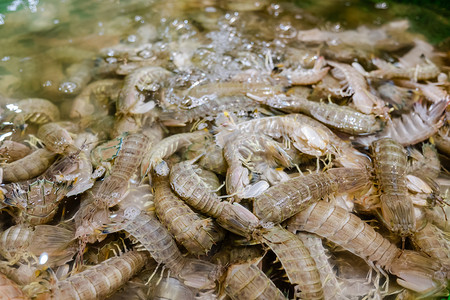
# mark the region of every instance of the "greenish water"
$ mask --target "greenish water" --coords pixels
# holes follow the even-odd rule
[[[146,1],[138,0],[130,1],[108,0],[43,0],[2,0],[0,4],[0,91],[3,95],[18,97],[43,97],[56,102],[63,102],[67,95],[59,90],[59,82],[67,73],[68,66],[98,57],[100,49],[121,43],[138,44],[142,38],[136,32],[142,25],[158,27],[154,34],[163,36],[163,40],[169,43],[172,38],[168,32],[161,29],[161,20],[184,20],[200,30],[209,30],[208,26],[215,26],[217,20],[213,17],[224,11],[225,1],[204,0],[188,1]],[[446,51],[450,48],[450,34],[449,11],[444,2],[397,2],[325,0],[319,1],[306,0],[300,1],[292,1],[268,2],[263,12],[252,15],[248,31],[256,31],[259,36],[266,35],[269,41],[273,36],[269,29],[260,25],[272,20],[257,20],[257,18],[277,18],[283,22],[283,18],[295,28],[306,29],[317,27],[323,29],[343,30],[352,29],[362,25],[374,28],[393,20],[407,18],[411,25],[410,31],[422,34],[432,43],[437,44]],[[289,5],[304,15],[300,21],[289,15]],[[228,1],[232,12],[234,3],[240,1]],[[183,30],[189,30],[188,26]]]

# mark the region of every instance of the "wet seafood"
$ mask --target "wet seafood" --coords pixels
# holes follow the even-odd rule
[[[406,183],[407,157],[406,152],[402,146],[393,140],[388,138],[384,138],[373,143],[372,148],[374,160],[375,171],[381,192],[380,200],[381,202],[381,212],[384,224],[392,231],[397,232],[402,236],[406,236],[411,234],[416,231],[416,226],[412,200],[408,197]]]
[[[160,141],[152,147],[148,153],[144,157],[141,166],[141,177],[144,177],[150,171],[159,163],[164,159],[168,157],[173,154],[181,148],[186,146],[197,141],[202,141],[210,136],[209,132],[203,130],[190,133],[184,133],[173,135],[164,139]]]
[[[11,280],[7,278],[4,274],[0,273],[0,297],[1,299],[10,300],[25,300],[30,298],[22,291],[18,285]]]
[[[320,276],[315,263],[308,250],[297,236],[278,225],[264,232],[262,236],[263,242],[276,254],[284,269],[290,281],[295,287],[295,297],[310,299],[324,299],[322,284],[320,278]]]
[[[73,144],[74,143],[71,134],[63,127],[57,123],[46,123],[48,124],[41,125],[37,134],[37,137],[43,142],[47,149],[53,152],[60,154],[69,154],[78,150]]]
[[[144,213],[139,213],[134,219],[126,220],[120,228],[126,231],[142,244],[142,245],[159,264],[163,264],[173,272],[185,285],[196,288],[203,289],[213,289],[215,285],[214,281],[219,277],[220,273],[216,266],[205,261],[187,258],[182,255],[169,232],[165,228],[157,219]]]
[[[148,254],[144,252],[134,251],[129,251],[120,256],[111,258],[95,266],[80,273],[63,280],[57,282],[46,291],[40,290],[30,293],[40,299],[101,299],[106,298],[118,289],[143,267],[149,258]]]
[[[364,170],[356,169],[336,168],[324,172],[298,176],[270,188],[253,200],[254,204],[253,210],[256,216],[260,218],[263,222],[268,222],[279,223],[310,206],[314,202],[318,201],[323,197],[336,192],[340,193],[344,192],[349,193],[354,192],[366,186],[369,181],[368,173]]]
[[[125,137],[119,153],[115,159],[110,176],[106,177],[95,196],[95,204],[100,207],[111,207],[116,205],[121,199],[128,188],[127,184],[132,175],[137,171],[140,165],[148,146],[148,138],[142,134],[130,134]]]
[[[216,219],[217,223],[226,229],[232,232],[240,235],[249,237],[256,228],[259,221],[252,213],[242,206],[236,203],[234,204],[221,200],[197,174],[200,169],[194,165],[192,161],[186,161],[174,165],[171,170],[170,175],[170,181],[172,189],[193,208],[203,213]]]
[[[449,271],[441,270],[442,266],[426,257],[420,255],[412,251],[406,250],[403,252],[374,230],[371,226],[364,222],[356,216],[339,207],[333,205],[324,201],[320,201],[311,205],[310,207],[296,215],[288,221],[288,227],[290,231],[308,231],[324,237],[366,260],[369,264],[378,268],[382,268],[399,277],[397,281],[401,285],[418,292],[425,293],[432,291],[437,291],[446,285],[446,278]]]
[[[122,114],[142,114],[147,112],[155,107],[156,103],[152,100],[145,102],[146,99],[145,92],[157,92],[161,86],[161,82],[164,82],[171,74],[171,72],[161,67],[145,66],[136,70],[125,78],[124,84],[117,101],[117,111]]]
[[[252,264],[235,264],[230,266],[224,284],[226,293],[232,299],[276,299],[280,300],[285,298],[279,289],[273,283],[259,268]]]
[[[415,81],[432,79],[438,76],[440,72],[439,68],[432,62],[428,61],[424,64],[417,64],[416,66],[407,68],[396,67],[395,65],[389,63],[378,58],[374,58],[372,61],[373,64],[378,67],[379,70],[376,70],[369,73],[369,76],[374,77],[379,77],[388,79],[395,78],[406,78],[411,79]]]
[[[43,173],[52,163],[56,159],[56,155],[58,155],[53,152],[45,149],[37,149],[23,158],[10,163],[0,164],[0,165],[3,170],[3,180],[6,182],[17,182],[30,179],[35,177]]]
[[[155,167],[154,185],[155,191],[155,196],[154,200],[157,215],[161,221],[178,242],[182,245],[191,253],[195,255],[203,255],[208,253],[213,245],[223,239],[223,232],[215,225],[211,219],[203,219],[190,208],[172,192],[168,176],[170,170],[164,161]]]
[[[74,238],[74,232],[65,228],[48,225],[38,225],[34,227],[30,227],[27,225],[16,225],[9,228],[0,235],[0,244],[1,248],[0,253],[3,257],[7,259],[11,265],[19,261],[28,262],[29,257],[34,264],[49,266],[52,267],[61,265],[71,260],[75,253],[76,249],[73,244]]]
[[[31,149],[25,145],[21,143],[7,140],[1,142],[0,147],[0,160],[1,160],[5,163],[10,163],[23,158],[28,155],[31,151]]]
[[[253,95],[249,96],[258,101],[260,101],[272,107],[281,109],[288,112],[295,113],[301,112],[311,116],[324,123],[343,132],[355,135],[374,133],[381,130],[384,126],[384,122],[372,114],[364,114],[345,106],[341,106],[331,103],[316,102],[297,97],[292,97],[280,95],[265,99],[261,97],[256,97]]]
[[[374,113],[383,115],[386,111],[384,108],[385,105],[383,100],[372,94],[368,89],[367,83],[365,79],[356,69],[349,65],[336,62],[328,61],[328,64],[335,68],[332,71],[333,75],[344,83],[342,95],[352,95],[353,105],[361,112],[367,114]]]

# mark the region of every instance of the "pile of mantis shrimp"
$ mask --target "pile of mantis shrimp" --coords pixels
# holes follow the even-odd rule
[[[419,36],[409,32],[407,20],[394,21],[374,28],[362,27],[338,31],[292,27],[282,32],[271,23],[255,22],[263,6],[236,14],[231,7],[218,10],[217,20],[209,28],[201,22],[162,22],[157,29],[163,36],[151,35],[146,42],[111,45],[72,69],[62,87],[72,87],[66,111],[48,99],[1,97],[0,188],[0,299],[430,299],[446,297],[450,277],[449,192],[450,127],[448,66],[450,52],[441,53]],[[247,23],[235,19],[242,15],[248,16]]]

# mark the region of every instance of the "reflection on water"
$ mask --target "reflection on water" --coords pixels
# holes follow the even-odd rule
[[[24,97],[31,96],[48,98],[57,102],[61,102],[68,97],[80,91],[73,83],[64,83],[64,78],[75,76],[92,68],[93,60],[100,49],[120,43],[133,45],[145,42],[164,41],[171,43],[171,30],[195,30],[199,31],[213,29],[221,10],[235,11],[236,16],[232,18],[244,23],[248,31],[254,31],[255,35],[270,40],[278,33],[283,39],[295,34],[295,29],[306,29],[317,26],[326,30],[340,31],[362,25],[377,26],[393,19],[398,13],[400,5],[354,1],[299,1],[299,6],[290,5],[282,2],[269,4],[264,0],[248,4],[244,1],[120,1],[116,0],[96,1],[83,0],[79,1],[60,0],[44,1],[16,1],[2,1],[0,19],[0,92],[7,96]],[[246,11],[258,9],[258,7],[267,7],[256,15],[252,15],[246,20]],[[270,32],[269,22],[280,22],[275,28],[280,32]]]

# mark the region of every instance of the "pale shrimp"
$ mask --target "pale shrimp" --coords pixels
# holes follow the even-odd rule
[[[288,69],[283,70],[278,76],[286,76],[292,85],[308,85],[313,84],[321,80],[328,72],[330,68],[328,67],[323,67],[327,64],[323,57],[319,57],[315,62],[312,69],[306,69],[298,68],[294,70]],[[253,94],[252,90],[248,92]]]
[[[175,242],[170,234],[167,230],[156,218],[142,212],[133,219],[125,220],[119,227],[127,232],[142,244],[143,247],[148,251],[158,264],[162,264],[177,276],[185,285],[196,288],[203,289],[211,289],[215,287],[215,281],[220,276],[220,272],[216,266],[208,262],[196,259],[187,258],[181,254]]]
[[[184,161],[173,166],[170,173],[170,182],[173,190],[193,208],[203,213],[216,219],[219,224],[226,229],[240,235],[248,237],[257,226],[259,221],[252,213],[242,206],[236,203],[232,204],[225,201],[221,201],[218,195],[214,193],[202,179],[198,176],[199,168],[190,161]]]
[[[426,98],[428,100],[434,103],[441,102],[439,101],[445,100],[449,101],[450,100],[450,96],[447,91],[443,88],[439,87],[439,85],[432,83],[423,84],[411,81],[405,80],[396,80],[395,83],[400,85],[401,86],[413,89],[418,89]]]
[[[211,120],[224,111],[235,112],[250,111],[261,110],[261,106],[253,101],[245,95],[234,95],[236,96],[215,97],[203,102],[195,107],[188,109],[169,110],[165,111],[160,114],[160,119],[163,124],[167,126],[185,126],[186,124],[199,119]]]
[[[19,285],[22,286],[27,285],[35,281],[39,274],[39,266],[33,266],[28,262],[23,264],[21,263],[17,263],[11,266],[8,261],[0,261],[0,273],[2,273]]]
[[[5,140],[0,142],[0,160],[5,163],[10,163],[23,158],[29,154],[30,154],[31,150],[31,149],[22,143],[13,141]]]
[[[385,225],[391,230],[398,233],[403,237],[412,234],[416,229],[416,225],[412,200],[408,196],[406,182],[407,158],[406,151],[400,144],[389,138],[385,138],[376,141],[372,145],[372,150],[373,154],[375,171],[381,192],[380,200],[381,208],[381,214]]]
[[[228,166],[223,154],[223,149],[217,145],[212,138],[208,139],[205,139],[204,142],[194,143],[187,147],[184,157],[188,160],[193,159],[201,155],[197,163],[201,167],[206,170],[209,170],[215,173],[223,175],[227,172]]]
[[[171,74],[171,72],[161,67],[147,66],[137,69],[126,77],[117,102],[117,110],[119,113],[124,115],[129,114],[143,114],[149,111],[155,107],[156,103],[152,100],[145,102],[146,99],[145,92],[156,92],[160,89],[164,82]]]
[[[377,90],[381,97],[385,102],[390,104],[394,109],[393,114],[408,113],[413,107],[414,103],[418,101],[420,96],[413,90],[406,88],[398,86],[388,82],[378,86]]]
[[[381,130],[384,126],[384,122],[376,116],[372,114],[367,114],[361,113],[347,106],[342,106],[331,103],[317,102],[308,100],[304,98],[292,96],[279,95],[269,98],[256,97],[253,95],[247,95],[252,99],[263,102],[265,104],[275,108],[278,108],[291,113],[304,113],[313,117],[319,121],[339,130],[340,131],[355,135],[359,135],[370,134]]]
[[[251,264],[234,264],[229,267],[227,272],[227,276],[224,282],[225,291],[230,298],[234,300],[243,299],[255,300],[258,299],[268,299],[281,300],[285,299],[284,295],[264,273],[261,269],[250,263]]]
[[[415,66],[406,68],[398,67],[379,58],[373,58],[372,63],[379,69],[369,73],[369,77],[375,77],[388,79],[395,78],[405,78],[410,79],[415,81],[422,80],[427,80],[435,78],[440,74],[440,70],[435,64],[428,60],[423,64],[418,64]]]
[[[269,137],[263,134],[248,133],[244,133],[224,145],[224,156],[228,166],[226,177],[226,185],[227,193],[235,196],[235,199],[248,198],[246,194],[248,190],[250,182],[249,169],[254,170],[255,161],[262,160],[272,166],[282,165],[286,167],[292,166],[291,158],[282,147],[283,145],[275,141]]]
[[[450,126],[446,125],[439,129],[437,133],[432,136],[439,151],[444,153],[449,156],[450,156]]]
[[[59,120],[60,114],[58,107],[48,100],[44,99],[36,98],[30,98],[6,105],[9,110],[5,115],[5,119],[8,121],[17,122],[19,124],[27,122],[38,124],[38,125]]]
[[[198,256],[207,254],[213,245],[223,239],[224,235],[223,231],[210,219],[203,219],[189,207],[176,195],[172,192],[168,176],[170,170],[164,161],[155,167],[155,174],[153,178],[155,193],[154,199],[156,211],[159,218],[176,240],[187,249],[190,253]]]
[[[74,142],[70,133],[64,127],[57,123],[53,122],[41,125],[37,133],[37,137],[42,141],[47,149],[53,152],[60,154],[65,154],[67,155],[78,151],[78,149],[74,146]]]
[[[320,279],[322,283],[324,295],[325,299],[350,299],[348,294],[346,294],[343,286],[341,286],[341,282],[337,276],[332,264],[329,259],[330,255],[327,249],[323,246],[321,238],[317,235],[303,232],[298,232],[296,235],[302,242],[309,251],[312,257],[315,262],[320,275]]]
[[[88,85],[74,100],[70,114],[71,119],[82,118],[91,116],[92,114],[107,115],[109,111],[109,104],[117,99],[122,83],[122,81],[117,79],[102,79],[94,82]]]
[[[242,82],[228,81],[230,82],[210,83],[199,85],[195,85],[184,93],[188,101],[186,109],[191,109],[197,106],[197,101],[200,105],[204,101],[211,100],[215,98],[221,98],[229,96],[244,95],[249,92],[250,93],[262,96],[272,96],[283,92],[283,86],[279,85],[271,85],[263,83],[254,83]]]
[[[433,144],[427,143],[422,144],[422,154],[417,150],[413,148],[409,150],[409,156],[414,159],[409,163],[407,170],[408,174],[413,174],[417,176],[421,175],[433,179],[437,178],[440,172],[441,166],[438,154],[436,148]]]
[[[236,124],[232,122],[228,123],[224,123],[215,136],[217,144],[222,147],[240,134],[250,132],[261,132],[276,139],[282,138],[288,145],[292,142],[293,146],[301,152],[307,154],[314,156],[320,156],[328,154],[334,154],[338,163],[344,167],[353,168],[368,167],[370,164],[370,160],[341,139],[328,128],[319,122],[307,116],[299,114],[290,114],[288,115],[262,118],[248,121]]]
[[[380,132],[374,135],[357,139],[358,143],[368,146],[369,144],[378,139],[385,137],[391,138],[404,146],[413,145],[423,141],[434,135],[444,123],[444,112],[447,105],[447,101],[442,101],[432,104],[428,109],[419,103],[415,103],[414,110],[408,114],[403,114],[401,117],[388,120],[384,129]]]
[[[111,207],[116,205],[122,198],[128,188],[128,182],[134,173],[137,171],[146,152],[148,147],[149,141],[147,137],[141,133],[127,135],[124,139],[120,151],[115,159],[110,176],[106,177],[100,187],[95,196],[95,203],[100,207]]]
[[[396,281],[401,285],[417,292],[424,293],[440,290],[446,285],[448,271],[442,270],[442,266],[438,263],[413,251],[405,250],[401,250],[378,233],[369,225],[356,216],[348,212],[344,209],[323,201],[319,201],[297,214],[287,222],[289,231],[306,231],[314,233],[331,241],[362,258],[370,265],[381,271],[384,269],[393,274],[399,277]]]
[[[163,300],[170,299],[177,300],[175,299],[184,300],[193,300],[198,299],[193,291],[176,278],[172,277],[164,277],[156,286],[152,294],[152,299],[157,300]]]
[[[354,192],[367,186],[370,181],[367,171],[360,169],[335,168],[325,172],[315,173],[295,177],[270,188],[260,195],[253,199],[254,206],[253,209],[255,215],[260,218],[262,222],[280,223],[297,213],[305,209],[313,203],[319,201],[320,199],[333,193],[340,193],[345,192],[349,193]]]
[[[3,187],[6,190],[4,202],[11,206],[19,208],[19,214],[17,218],[18,221],[24,221],[30,224],[45,224],[52,220],[57,211],[59,203],[65,196],[69,190],[67,185],[58,183],[44,179],[38,179],[30,182],[16,183]]]
[[[9,300],[25,300],[30,299],[21,289],[18,285],[11,280],[7,278],[4,274],[0,273],[0,299]]]
[[[235,264],[243,264],[258,261],[263,256],[265,252],[261,245],[243,246],[232,246],[233,242],[225,244],[222,247],[211,259],[212,262],[222,266],[227,266]]]
[[[130,251],[119,256],[111,258],[78,274],[71,276],[66,279],[58,281],[50,286],[46,291],[41,287],[36,291],[31,290],[30,294],[37,299],[63,299],[61,300],[78,299],[90,300],[99,299],[104,299],[116,291],[130,279],[134,275],[143,268],[150,256],[145,252],[135,251]]]
[[[373,113],[383,115],[387,112],[384,101],[371,93],[368,88],[366,80],[356,69],[349,65],[330,61],[326,62],[333,67],[332,74],[344,83],[344,90],[346,90],[345,95],[352,95],[353,103],[360,112],[367,114]]]
[[[278,225],[267,230],[262,234],[261,241],[263,242],[276,254],[284,269],[290,282],[295,286],[295,298],[308,299],[324,299],[323,289],[319,273],[317,269],[316,264],[308,250],[297,236]]]
[[[0,236],[0,254],[10,262],[11,266],[17,262],[22,262],[27,263],[29,258],[34,259],[31,262],[37,265],[43,265],[51,267],[58,266],[70,261],[76,252],[74,245],[74,231],[60,227],[48,225],[39,225],[32,227],[25,225],[15,225],[2,232]]]
[[[163,159],[167,158],[174,153],[184,147],[196,142],[200,142],[205,139],[210,138],[210,132],[203,130],[187,133],[176,134],[163,139],[154,145],[152,147],[149,152],[145,154],[141,166],[141,177],[143,177],[154,168],[156,164],[160,163]]]
[[[57,154],[51,151],[44,149],[37,149],[29,154],[23,158],[10,163],[0,165],[3,170],[3,180],[6,182],[17,182],[30,179],[35,177],[43,173],[52,163],[56,158]]]
[[[419,250],[427,254],[431,257],[439,261],[443,266],[450,267],[450,241],[447,232],[443,231],[436,226],[431,223],[427,223],[425,227],[419,230],[412,236],[412,240]]]

